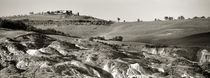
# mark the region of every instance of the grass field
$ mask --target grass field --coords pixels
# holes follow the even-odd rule
[[[90,38],[88,37],[99,35],[101,33],[106,33],[107,31],[111,31],[110,26],[104,26],[90,25],[74,25],[60,26],[46,26],[40,25],[35,27],[38,27],[36,28],[46,29],[50,28],[57,29],[55,30],[61,31],[65,33],[67,33],[71,35],[78,36],[84,38]]]
[[[110,26],[106,26],[86,25],[77,25],[57,26],[36,26],[36,27],[44,29],[51,28],[53,28],[60,31],[74,35],[79,36],[83,38],[87,38],[93,36],[105,36],[106,38],[110,38],[116,36],[123,36],[124,40],[124,41],[139,42],[159,43],[164,43],[167,41],[169,41],[165,44],[169,44],[172,43],[168,40],[172,40],[171,41],[178,39],[177,40],[191,35],[203,33],[210,32],[210,19],[196,19],[192,20],[183,20],[165,21],[161,21],[141,22],[133,22],[117,23],[113,24]]]

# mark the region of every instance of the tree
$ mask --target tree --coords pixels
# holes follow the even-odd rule
[[[73,14],[72,11],[66,11],[67,16],[68,15],[72,15]]]
[[[77,16],[80,16],[79,12],[78,11]]]
[[[155,18],[154,21],[155,21],[159,20]]]
[[[172,17],[167,18],[170,20],[171,20],[175,19]]]
[[[48,11],[47,10],[47,14],[50,14],[52,12]]]
[[[184,20],[186,18],[184,16],[180,16],[179,15],[178,20]]]
[[[194,17],[192,18],[194,19],[198,19],[198,17],[196,16]]]
[[[167,16],[164,17],[165,20],[169,20],[169,17]]]
[[[123,37],[121,36],[116,36],[113,38],[109,40],[119,41],[123,41]]]
[[[52,11],[47,11],[47,14],[56,14]]]
[[[29,12],[30,15],[33,15],[35,13],[33,12]]]
[[[60,11],[56,11],[57,12],[54,12],[58,14],[62,12]]]
[[[127,22],[125,20],[122,22]]]
[[[203,16],[200,18],[204,19],[207,17]]]
[[[137,19],[137,22],[140,22],[140,19]]]
[[[119,17],[117,18],[118,22],[120,22],[120,18]]]

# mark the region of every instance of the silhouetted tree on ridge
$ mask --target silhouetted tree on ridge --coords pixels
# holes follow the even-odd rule
[[[176,19],[180,20],[184,20],[186,18],[184,16],[180,16]]]
[[[119,17],[117,18],[118,22],[120,22],[120,18]]]

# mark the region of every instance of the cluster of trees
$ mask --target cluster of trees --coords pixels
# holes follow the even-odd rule
[[[204,16],[198,17],[196,16],[191,19],[206,19],[206,17]]]
[[[184,20],[186,18],[184,16],[180,16],[176,19],[180,20]]]
[[[186,19],[184,16],[178,16],[177,19],[173,18],[175,17],[166,16],[165,15],[164,20],[183,20]],[[196,16],[191,19],[205,19],[207,18],[204,16],[198,17]],[[162,21],[160,19],[156,18],[155,17],[154,21]],[[121,19],[119,18],[117,18],[117,20],[119,23]],[[139,19],[137,19],[137,22],[143,22]],[[125,22],[125,21],[126,20],[122,21]],[[209,16],[208,18],[210,18]],[[188,18],[190,19],[192,18]]]
[[[137,18],[137,22],[142,22],[142,20],[138,19]],[[121,19],[118,17],[117,20],[119,23]],[[126,20],[123,20],[123,22],[126,22]]]
[[[198,17],[196,16],[191,19],[205,19],[207,18],[204,16]],[[175,20],[173,17],[165,16],[164,19],[167,20]],[[183,16],[179,16],[178,18],[177,16],[177,20],[184,20],[186,18]],[[192,18],[188,18],[190,19]]]
[[[121,36],[116,36],[110,39],[108,40],[115,41],[123,41],[123,37]]]
[[[46,13],[51,15],[62,14],[73,15],[73,12],[71,10],[61,11],[63,10],[60,10],[56,11],[47,11]],[[75,15],[78,15],[79,17],[79,12]]]
[[[31,12],[29,12],[30,15],[37,14],[45,14],[54,15],[63,14],[70,15],[74,15],[73,13],[72,10],[56,10],[58,11],[53,11],[41,12],[37,13]],[[76,15],[78,15],[79,17],[79,12],[75,14]]]
[[[154,21],[162,21],[159,19],[155,18]]]
[[[93,41],[94,39],[101,40],[106,40],[105,37],[102,37],[99,36],[95,37],[91,37],[90,36],[89,41]]]
[[[89,40],[92,41],[95,39],[100,40],[104,40],[117,41],[123,41],[123,37],[121,36],[116,36],[110,39],[105,39],[105,37],[102,37],[99,36],[95,37],[90,37]]]
[[[173,17],[165,16],[164,19],[167,20],[174,20],[174,18]]]
[[[61,21],[47,20],[36,20],[22,19],[24,20],[19,20],[21,21],[25,23],[25,24],[32,25],[59,25],[57,26],[64,25],[71,25],[69,24],[78,25],[109,25],[115,23],[113,21],[99,20],[91,20],[87,19],[73,20],[65,20]]]

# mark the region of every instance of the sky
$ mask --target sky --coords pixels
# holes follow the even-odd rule
[[[144,21],[150,21],[155,19],[153,18],[157,18],[162,19],[166,16],[171,16],[176,18],[181,15],[186,17],[187,18],[197,16],[206,16],[206,17],[210,16],[210,0],[0,0],[0,16],[9,16],[14,15],[27,14],[30,12],[40,12],[45,11],[66,10],[72,10],[74,14],[75,13],[80,12],[81,15],[88,15],[108,20],[115,20],[115,22],[118,17],[122,20],[131,21],[135,21],[138,19],[140,19]]]

